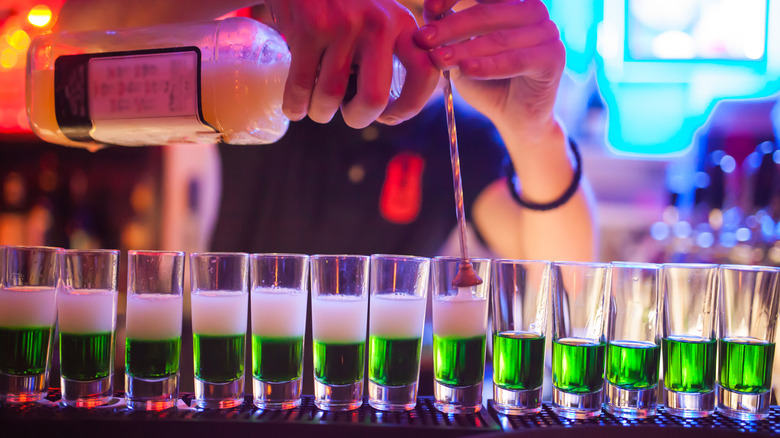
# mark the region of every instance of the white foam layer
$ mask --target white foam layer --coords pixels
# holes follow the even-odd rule
[[[425,316],[426,298],[400,294],[386,294],[384,295],[373,295],[370,298],[369,334],[383,337],[401,339],[416,338],[422,337]]]
[[[192,329],[194,334],[207,335],[233,335],[246,333],[247,321],[248,295],[239,292],[215,291],[213,292],[195,292],[191,294]]]
[[[126,337],[139,340],[163,340],[176,338],[181,336],[183,299],[180,295],[151,294],[135,294],[128,297],[126,314]]]
[[[304,291],[284,288],[255,288],[251,294],[251,306],[252,310],[251,323],[253,334],[274,337],[290,337],[303,336],[305,332],[308,294]]]
[[[58,294],[58,323],[60,332],[69,333],[81,333],[86,334],[111,332],[115,330],[117,301],[118,295],[116,291],[93,289],[95,290],[81,290],[70,292],[61,289]]]
[[[351,296],[328,295],[312,298],[312,331],[313,339],[318,341],[347,343],[352,342],[364,342],[366,336],[368,303],[368,299]]]
[[[49,327],[53,325],[56,317],[56,288],[0,288],[0,326],[12,328],[37,327]]]
[[[433,319],[434,333],[440,336],[473,337],[486,334],[487,324],[487,299],[459,299],[459,297],[448,297],[444,298],[438,298],[433,300]]]

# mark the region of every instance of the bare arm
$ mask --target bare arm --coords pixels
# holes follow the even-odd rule
[[[464,99],[493,122],[501,134],[521,184],[523,200],[539,203],[551,202],[563,194],[572,179],[573,173],[566,135],[552,113],[556,95],[565,62],[565,51],[556,26],[550,19],[544,4],[539,0],[486,0],[429,24],[415,35],[415,40],[423,47],[431,49],[431,57],[438,68],[451,70],[456,87]],[[541,212],[523,208],[512,199],[506,181],[498,181],[487,187],[477,198],[472,215],[476,225],[492,249],[503,257],[523,259],[572,260],[593,260],[596,256],[596,235],[587,183],[584,179],[579,189],[567,203],[553,210]],[[436,17],[459,1],[445,0],[441,2],[426,0],[426,14]],[[434,3],[441,3],[439,10],[432,9]]]

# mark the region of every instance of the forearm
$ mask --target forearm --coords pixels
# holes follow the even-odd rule
[[[521,207],[512,198],[507,184],[503,181],[492,184],[478,200],[475,206],[475,222],[493,250],[504,257],[528,259],[561,260],[592,260],[596,258],[596,232],[592,208],[592,198],[587,181],[583,178],[577,191],[565,204],[549,211],[536,211]],[[521,197],[526,201],[538,203],[548,203],[557,199],[564,193],[571,182],[574,172],[572,161],[569,157],[567,139],[558,122],[552,119],[546,129],[531,133],[510,128],[499,128],[521,185]]]
[[[114,0],[67,0],[60,11],[54,30],[59,31],[75,31],[98,30],[145,26],[179,22],[200,21],[214,19],[234,10],[262,3],[262,0],[189,0],[185,2],[174,0],[133,0],[126,2],[122,2]]]

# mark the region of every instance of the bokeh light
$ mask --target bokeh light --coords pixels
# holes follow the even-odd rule
[[[33,25],[39,27],[43,27],[50,23],[52,16],[52,11],[48,6],[44,5],[37,5],[30,10],[27,17],[28,21]]]

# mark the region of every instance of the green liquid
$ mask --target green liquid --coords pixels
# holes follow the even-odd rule
[[[245,334],[236,335],[214,336],[193,334],[193,348],[195,372],[195,377],[200,380],[212,383],[224,383],[234,381],[244,376]]]
[[[31,376],[38,375],[46,371],[52,327],[16,328],[0,327],[0,373],[22,376]]]
[[[126,352],[125,361],[126,373],[131,376],[136,378],[151,379],[162,379],[178,373],[179,369],[181,339],[177,338],[165,340],[137,340],[128,338],[126,341]]]
[[[664,385],[667,389],[678,392],[701,393],[706,393],[714,390],[716,351],[716,340],[703,341],[699,338],[677,337],[663,338]]]
[[[543,379],[545,344],[545,338],[534,333],[516,332],[507,331],[493,335],[493,379],[496,385],[503,388],[513,390],[530,390],[542,387]]]
[[[303,337],[283,337],[277,338],[252,335],[253,376],[257,379],[264,382],[286,382],[301,378],[303,362]]]
[[[61,375],[67,379],[79,381],[91,381],[107,377],[112,373],[114,332],[105,332],[107,333],[81,334],[60,333],[60,367]]]
[[[437,382],[450,386],[470,386],[481,382],[484,375],[485,345],[485,336],[480,336],[469,338],[439,337],[435,333],[433,339],[434,375]]]
[[[417,382],[419,367],[419,355],[421,343],[421,338],[407,339],[391,339],[375,336],[369,336],[369,379],[378,385],[387,386],[402,386],[412,384]]]
[[[323,383],[331,385],[343,385],[355,383],[363,379],[365,342],[339,344],[341,343],[326,343],[314,340],[313,342],[314,364],[314,374],[316,379]]]
[[[655,387],[658,382],[658,373],[661,347],[651,342],[615,341],[608,344],[607,352],[606,378],[613,385],[623,389],[632,390],[637,390]]]
[[[722,387],[733,391],[749,393],[761,393],[771,390],[772,372],[775,344],[751,338],[726,338],[719,341],[720,366],[719,382]]]
[[[553,368],[553,385],[564,392],[575,393],[590,393],[600,390],[603,385],[605,362],[605,353],[606,347],[604,343],[595,343],[589,339],[563,338],[553,342],[553,350],[552,354]]]

